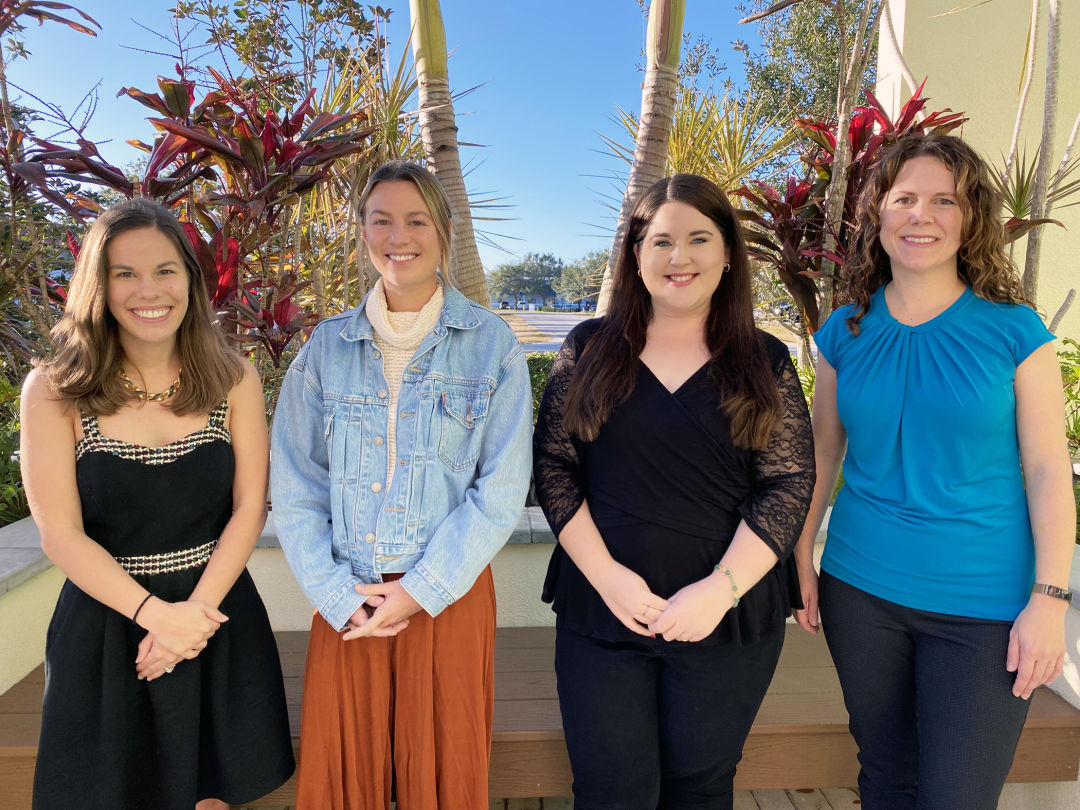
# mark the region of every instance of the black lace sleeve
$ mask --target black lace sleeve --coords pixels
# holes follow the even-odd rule
[[[599,319],[592,319],[578,326],[568,334],[556,358],[540,404],[533,439],[534,469],[534,482],[537,499],[556,538],[585,501],[585,487],[576,440],[565,430],[562,419],[567,393],[579,355],[598,325]]]
[[[782,358],[772,360],[784,412],[779,430],[775,431],[768,447],[756,454],[756,474],[754,487],[741,509],[742,517],[750,528],[783,560],[794,548],[809,508],[815,482],[815,462],[812,430],[806,401],[794,366],[785,347]]]

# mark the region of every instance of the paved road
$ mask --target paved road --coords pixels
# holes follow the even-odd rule
[[[584,313],[542,313],[522,311],[513,313],[530,326],[546,335],[548,339],[537,342],[522,343],[526,352],[554,352],[558,351],[567,333],[576,325],[592,315]]]
[[[542,313],[522,311],[513,313],[537,330],[542,332],[550,339],[537,342],[530,342],[522,344],[526,352],[554,352],[558,351],[566,335],[574,326],[592,315],[584,313]],[[796,355],[798,351],[797,343],[792,340],[784,341],[792,355]],[[811,342],[811,351],[816,355],[816,348]]]

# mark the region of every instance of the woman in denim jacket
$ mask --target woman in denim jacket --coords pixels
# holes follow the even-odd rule
[[[288,370],[274,415],[272,480],[275,525],[289,563],[314,609],[305,680],[296,807],[323,810],[388,809],[393,789],[401,810],[486,807],[493,700],[494,594],[489,563],[520,518],[530,471],[531,391],[525,356],[508,325],[443,282],[436,269],[448,266],[451,226],[447,196],[431,174],[415,164],[398,161],[383,165],[372,176],[359,201],[363,240],[381,278],[359,308],[321,322]]]

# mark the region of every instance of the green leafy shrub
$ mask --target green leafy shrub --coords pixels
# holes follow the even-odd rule
[[[1074,494],[1074,498],[1078,513],[1080,513],[1080,478],[1074,475],[1073,484]],[[1076,533],[1076,543],[1080,546],[1080,523],[1078,523]]]
[[[1070,453],[1075,458],[1080,452],[1080,343],[1071,338],[1062,338],[1064,348],[1057,353],[1062,376],[1066,415],[1065,427]]]
[[[552,369],[556,354],[552,352],[527,353],[526,357],[529,369],[533,401],[533,420],[534,426],[542,396]]]
[[[18,454],[19,446],[19,388],[5,377],[0,376],[0,526],[4,526],[28,516],[29,510],[21,479]]]

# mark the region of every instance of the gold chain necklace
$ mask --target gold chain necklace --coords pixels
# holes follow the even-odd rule
[[[119,373],[124,387],[128,390],[141,402],[157,402],[167,400],[173,396],[180,386],[181,382],[182,370],[178,372],[177,377],[168,388],[158,393],[150,394],[136,386],[128,376],[122,367]]]

